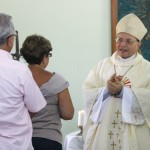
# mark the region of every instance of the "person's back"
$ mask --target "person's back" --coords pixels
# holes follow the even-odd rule
[[[46,66],[48,65],[50,52],[52,49],[51,45],[49,41],[43,37],[38,35],[31,35],[26,38],[21,49],[21,53],[24,58],[29,65],[29,67],[32,73],[34,78],[47,102],[47,103],[46,107],[39,112],[32,118],[33,128],[33,139],[32,137],[33,145],[35,150],[62,150],[62,144],[61,123],[61,119],[68,120],[72,119],[74,113],[74,109],[72,103],[68,88],[69,84],[61,75],[57,73],[51,72],[45,70]]]
[[[30,71],[25,65],[17,61],[12,59],[10,52],[13,46],[14,37],[15,33],[13,26],[10,20],[12,18],[9,16],[4,14],[0,14],[0,51],[0,108],[0,150],[33,150],[31,141],[32,133],[32,125],[30,116],[28,112],[35,113],[44,108],[46,104],[45,100],[40,91],[34,80]]]
[[[47,102],[47,104],[45,108],[40,111],[32,118],[33,128],[33,137],[41,137],[46,138],[51,140],[56,141],[59,143],[62,143],[62,139],[61,126],[62,128],[61,121],[61,113],[59,101],[59,93],[60,93],[67,89],[69,85],[68,81],[65,80],[60,74],[56,73],[54,73],[50,79],[49,77],[49,80],[40,86],[40,89]],[[68,114],[65,114],[68,116],[67,120],[72,119],[72,113]],[[64,104],[65,106],[65,102],[64,100]],[[66,98],[67,100],[67,95]],[[69,110],[69,107],[68,108]],[[63,120],[63,117],[62,118]]]

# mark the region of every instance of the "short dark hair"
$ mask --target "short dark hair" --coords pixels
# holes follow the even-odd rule
[[[31,35],[27,37],[23,43],[22,48],[21,47],[20,52],[21,54],[28,64],[40,64],[42,61],[44,57],[45,56],[49,56],[50,51],[52,51],[52,47],[50,41],[42,36],[41,35],[33,34],[35,35]]]

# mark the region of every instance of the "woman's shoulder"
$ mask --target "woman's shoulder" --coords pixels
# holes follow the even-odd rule
[[[63,85],[69,82],[59,73],[55,72],[54,73],[52,77],[51,76],[50,82],[55,84],[58,85],[62,86]]]
[[[48,93],[48,91],[54,94],[56,94],[60,92],[69,87],[69,83],[61,74],[57,73],[54,72],[52,77],[45,83],[42,85],[41,85],[40,89],[43,91],[47,91]]]

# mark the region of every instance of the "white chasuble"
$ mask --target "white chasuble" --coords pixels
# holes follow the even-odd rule
[[[93,115],[99,117],[98,122],[94,122],[96,119],[92,121],[92,117],[88,117],[91,122],[86,128],[86,133],[84,137],[84,150],[150,150],[150,63],[142,58],[144,57],[139,54],[133,59],[126,62],[121,62],[117,60],[116,52],[111,57],[101,61],[93,68],[86,79],[84,83],[83,89],[84,95],[85,109],[88,115],[92,116],[92,112],[92,108],[96,112],[94,108],[98,109],[98,114]],[[107,86],[107,82],[114,73],[123,76],[122,83],[123,81],[124,88],[122,97],[109,96],[105,99],[103,99],[103,90],[101,90]],[[100,107],[95,107],[94,104],[96,104],[95,99],[97,98],[97,94],[101,95],[102,99],[100,103]]]

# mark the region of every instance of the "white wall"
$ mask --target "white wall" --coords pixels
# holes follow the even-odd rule
[[[64,135],[77,130],[77,112],[83,108],[83,103],[82,92],[81,87],[84,80],[92,66],[98,62],[101,59],[105,57],[110,56],[111,52],[111,47],[110,43],[111,39],[110,32],[111,28],[110,21],[110,0],[4,0],[0,0],[0,12],[7,13],[13,16],[13,21],[17,30],[19,31],[19,36],[20,48],[22,43],[26,36],[36,33],[44,36],[50,40],[52,44],[53,48],[53,56],[49,65],[47,69],[53,71],[61,73],[70,83],[70,88],[69,88],[73,103],[75,108],[75,113],[73,121],[63,121],[63,126],[62,131]]]

